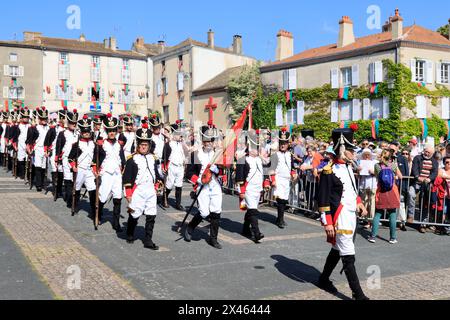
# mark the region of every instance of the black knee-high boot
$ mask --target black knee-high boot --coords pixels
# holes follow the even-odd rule
[[[176,204],[175,208],[180,211],[185,211],[185,209],[181,204],[182,192],[182,188],[178,188],[177,186],[176,191]]]
[[[72,208],[72,196],[73,182],[70,180],[64,180],[65,194],[65,196],[67,208]],[[39,176],[37,173],[36,176]]]
[[[64,197],[63,192],[63,188],[64,174],[62,172],[58,172],[57,175],[57,183],[56,185],[57,197]]]
[[[13,160],[11,156],[9,156],[8,159],[7,169],[9,169],[6,171],[11,172],[12,172],[13,166]]]
[[[218,242],[219,225],[220,221],[220,214],[216,213],[210,213],[211,222],[210,225],[210,235],[209,244],[215,248],[218,249],[222,249],[222,247]]]
[[[58,197],[57,194],[57,174],[56,172],[52,172],[51,176],[52,178],[52,186],[53,188],[52,193],[54,200],[55,201],[56,201]]]
[[[113,199],[113,205],[114,203],[113,212],[113,229],[117,232],[122,232],[122,229],[120,225],[120,219],[121,205],[122,199]]]
[[[138,223],[138,219],[132,218],[134,217],[130,214],[128,219],[127,226],[127,243],[131,244],[134,243],[135,239],[134,236],[136,227]]]
[[[286,223],[284,221],[284,214],[286,206],[286,200],[278,199],[277,200],[277,209],[278,215],[276,223],[277,225],[280,229],[284,229],[286,227]]]
[[[90,213],[89,217],[93,219],[95,219],[96,201],[96,192],[95,190],[93,191],[89,191],[89,195],[90,209]]]
[[[251,227],[252,240],[256,243],[259,243],[264,237],[264,235],[260,232],[258,220],[259,211],[256,209],[251,209],[250,212],[249,219]]]
[[[73,207],[72,215],[78,214],[79,210],[79,204],[81,196],[81,191],[76,191],[75,194],[75,202],[72,207]]]
[[[250,220],[251,210],[247,210],[247,211],[244,217],[244,221],[242,235],[245,237],[250,238],[252,235],[250,228]]]
[[[20,179],[24,180],[25,178],[25,161],[18,161],[17,168],[17,172],[18,170],[17,174]]]
[[[365,295],[360,285],[360,284],[357,273],[356,274],[355,261],[355,257],[356,256],[353,255],[349,256],[343,256],[342,258],[343,264],[343,268],[353,295],[353,299],[358,300],[369,300],[369,298],[365,296]]]
[[[154,226],[155,222],[156,216],[146,216],[145,232],[144,247],[155,251],[159,250],[159,247],[155,244],[154,243],[152,239]]]
[[[328,256],[325,264],[324,269],[319,279],[319,288],[320,288],[333,294],[337,293],[338,291],[331,281],[330,282],[330,277],[332,273],[341,259],[339,251],[332,248]]]
[[[43,191],[42,190],[43,183],[42,178],[42,173],[41,173],[43,169],[39,167],[35,167],[35,182],[36,190],[39,192]]]
[[[99,201],[99,205],[98,214],[99,224],[101,224],[102,223],[103,213],[105,203],[103,203]]]
[[[195,229],[203,220],[203,219],[200,213],[194,216],[194,217],[188,225],[185,230],[184,235],[185,241],[190,242],[192,239],[192,235]]]

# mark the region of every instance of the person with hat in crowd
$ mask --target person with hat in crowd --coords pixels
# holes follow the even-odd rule
[[[214,125],[212,124],[200,127],[200,134],[202,142],[202,148],[194,152],[194,160],[188,165],[187,172],[187,176],[189,180],[194,186],[194,190],[198,189],[198,186],[202,186],[199,192],[198,198],[199,212],[189,223],[184,232],[185,241],[191,242],[193,232],[203,220],[209,218],[210,222],[210,233],[208,243],[216,249],[222,249],[221,244],[217,241],[218,237],[219,227],[222,210],[222,187],[219,180],[220,171],[218,165],[213,163],[215,152],[214,147],[214,143],[218,136],[218,132]]]
[[[149,120],[148,120],[151,128],[152,134],[151,138],[154,143],[154,149],[152,151],[160,161],[159,170],[162,173],[162,164],[167,161],[167,159],[163,159],[165,155],[163,154],[166,141],[166,136],[163,130],[163,126],[161,120],[157,114],[152,114]],[[159,194],[163,196],[158,197],[158,204],[164,207],[164,196],[165,188],[163,184],[157,188],[161,187],[161,191],[163,191]]]
[[[319,184],[318,202],[321,215],[321,220],[326,232],[328,242],[332,244],[332,249],[329,254],[323,271],[319,279],[319,287],[334,294],[338,292],[329,278],[341,258],[343,263],[343,268],[355,300],[368,300],[361,288],[355,266],[355,250],[354,239],[357,222],[357,214],[360,212],[363,216],[367,215],[366,209],[362,203],[357,190],[355,177],[352,168],[351,162],[354,162],[356,146],[352,143],[354,134],[354,131],[350,129],[337,129],[332,132],[334,149],[336,156],[333,162],[324,168]]]
[[[74,181],[75,187],[75,202],[73,205],[75,215],[79,212],[79,204],[81,196],[81,189],[84,184],[89,194],[90,208],[91,208],[90,215],[93,218],[95,214],[96,202],[96,185],[94,173],[91,168],[94,155],[95,144],[92,139],[92,134],[91,130],[92,122],[86,114],[82,119],[78,121],[78,128],[80,132],[80,138],[73,146],[69,155],[69,164],[75,174],[76,172],[76,180]]]
[[[73,178],[73,174],[72,169],[69,163],[69,156],[73,145],[78,141],[79,137],[79,133],[76,129],[78,123],[79,115],[76,109],[74,109],[73,112],[67,112],[66,116],[67,122],[67,128],[60,132],[57,138],[56,146],[55,163],[62,163],[64,183],[64,199],[68,208],[72,208],[72,200]]]
[[[297,174],[294,168],[294,159],[292,155],[289,151],[290,138],[291,136],[287,129],[288,128],[282,128],[279,133],[279,151],[273,154],[270,159],[269,169],[269,173],[272,186],[274,189],[274,195],[277,201],[277,208],[278,216],[275,224],[281,229],[284,229],[287,225],[284,219],[284,213],[289,200],[291,185],[291,180],[297,180]]]
[[[136,137],[137,145],[136,152],[127,160],[122,180],[128,205],[128,212],[129,214],[127,226],[127,242],[131,244],[135,242],[135,231],[139,218],[144,214],[146,218],[145,229],[144,248],[156,251],[160,249],[153,241],[153,233],[157,212],[157,197],[155,187],[158,181],[162,180],[158,170],[159,161],[151,151],[154,147],[154,142],[151,140],[152,134],[148,128],[148,124],[144,123],[141,129],[136,130]]]
[[[162,167],[167,176],[164,195],[166,198],[164,202],[167,203],[167,199],[175,186],[175,208],[180,211],[185,211],[184,207],[181,205],[182,191],[185,173],[186,155],[188,152],[188,148],[183,139],[183,134],[182,121],[179,119],[176,123],[171,125],[172,132],[172,136],[165,145],[163,152],[164,157],[163,160]]]
[[[421,153],[418,144],[418,139],[415,137],[413,137],[409,142],[409,146],[411,150],[410,153],[410,155],[412,158],[413,159]]]
[[[111,114],[108,114],[104,120],[103,124],[107,137],[105,140],[100,137],[97,141],[98,148],[96,148],[93,161],[93,165],[94,174],[101,177],[101,182],[99,190],[99,211],[98,215],[100,222],[103,215],[103,209],[111,193],[113,197],[113,229],[117,232],[121,232],[120,219],[121,205],[123,196],[122,183],[122,170],[125,164],[125,157],[123,147],[127,141],[117,139],[119,120]],[[97,157],[99,161],[97,164]]]
[[[36,108],[36,111],[38,119],[38,124],[35,126],[29,128],[26,141],[28,155],[30,156],[33,155],[34,174],[35,178],[35,184],[37,192],[42,192],[44,185],[44,181],[46,176],[47,162],[47,156],[45,152],[45,147],[44,145],[45,139],[49,130],[48,123],[48,110],[44,107]]]
[[[103,125],[102,119],[100,115],[94,115],[92,123],[93,127],[93,140],[95,141],[99,140],[99,137],[105,138],[105,133],[102,129],[102,123]]]
[[[4,135],[6,131],[6,125],[5,114],[3,110],[0,110],[0,166],[3,166],[4,160],[4,154],[5,148],[4,139]]]
[[[123,117],[123,125],[125,126],[125,130],[120,134],[124,136],[125,137],[121,140],[126,140],[126,144],[124,146],[124,154],[126,159],[128,159],[134,152],[133,146],[135,141],[135,133],[134,120],[131,114],[127,114],[127,115]]]
[[[242,202],[241,210],[246,211],[243,228],[242,235],[250,239],[258,244],[265,237],[260,231],[258,221],[258,217],[259,213],[258,209],[264,185],[264,171],[263,162],[259,154],[260,141],[259,130],[249,130],[247,138],[247,145],[248,143],[247,155],[237,160],[236,173],[236,182],[240,187],[240,199]]]
[[[56,123],[50,122],[50,128],[45,139],[44,145],[47,156],[50,160],[51,173],[51,177],[53,189],[53,193],[54,201],[57,201],[58,197],[62,197],[62,192],[64,177],[63,168],[62,163],[57,161],[56,152],[56,147],[57,139],[60,133],[64,132],[66,125],[67,107],[65,107],[57,112],[57,118],[58,122]]]
[[[7,131],[6,136],[8,155],[8,170],[10,172],[14,172],[15,162],[16,147],[18,135],[18,126],[17,124],[18,120],[18,116],[19,116],[17,108],[15,108],[10,114],[10,125]]]
[[[28,159],[26,143],[27,136],[28,130],[30,127],[30,111],[27,107],[20,109],[20,122],[18,126],[17,150],[17,176],[24,181],[25,177],[25,164]]]

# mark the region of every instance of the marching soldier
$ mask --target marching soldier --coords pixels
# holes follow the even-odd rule
[[[38,119],[38,125],[30,127],[28,132],[28,136],[26,141],[27,149],[29,156],[33,155],[33,162],[35,174],[35,184],[37,192],[42,192],[43,187],[44,183],[47,166],[47,155],[44,149],[44,143],[47,133],[49,129],[48,124],[48,112],[45,107],[40,108],[36,108],[36,111]]]
[[[361,288],[357,273],[355,267],[355,252],[354,239],[357,222],[357,214],[367,215],[367,212],[359,197],[355,179],[351,163],[354,159],[356,147],[352,144],[354,132],[350,129],[335,129],[332,134],[336,156],[335,160],[324,168],[320,181],[319,186],[318,200],[322,223],[324,225],[327,236],[327,241],[333,245],[333,247],[327,259],[323,272],[320,277],[319,282],[319,286],[323,289],[332,293],[337,293],[337,290],[329,279],[340,259],[343,263],[343,271],[344,271],[353,294],[353,298],[357,300],[368,300]]]
[[[126,138],[122,140],[126,139],[126,143],[124,146],[124,150],[125,158],[128,159],[134,152],[134,145],[135,137],[134,122],[131,114],[127,114],[123,119],[124,127],[125,125],[125,131],[121,134]]]
[[[58,197],[62,197],[62,189],[64,177],[63,169],[61,161],[58,162],[58,158],[56,156],[56,145],[59,134],[65,130],[66,125],[67,107],[62,108],[64,109],[58,111],[58,124],[51,123],[50,128],[45,139],[45,150],[50,160],[51,174],[53,190],[54,201],[57,201]]]
[[[166,137],[162,130],[162,124],[160,118],[155,114],[153,114],[148,121],[149,121],[151,128],[152,132],[152,136],[151,138],[154,143],[153,145],[153,149],[152,153],[160,160],[159,169],[162,173],[162,163],[167,161],[167,159],[163,159],[165,155],[164,154],[164,148],[166,140]],[[160,190],[159,195],[163,195],[158,197],[158,204],[166,207],[165,200],[165,187],[163,182],[157,186]]]
[[[237,160],[236,173],[236,181],[240,186],[240,198],[243,203],[241,210],[246,210],[242,235],[250,239],[256,243],[260,243],[264,236],[260,231],[258,224],[258,217],[259,213],[258,208],[263,189],[264,175],[263,161],[259,155],[259,131],[250,131],[248,134],[248,154],[240,159]]]
[[[127,142],[123,140],[116,139],[119,123],[118,119],[109,114],[108,114],[103,123],[106,132],[107,138],[104,140],[100,138],[97,142],[98,148],[95,150],[93,162],[93,169],[95,174],[101,177],[101,182],[99,192],[99,220],[101,221],[104,206],[112,193],[113,197],[113,202],[114,206],[113,211],[113,229],[118,232],[122,231],[120,224],[120,220],[121,204],[123,196],[122,185],[122,169],[125,164],[123,145]],[[96,162],[98,157],[99,163]],[[99,153],[97,158],[97,152]]]
[[[6,137],[8,157],[8,171],[15,174],[15,170],[17,162],[16,163],[17,157],[17,150],[18,128],[17,124],[18,120],[18,112],[16,108],[10,114],[10,125],[6,133]]]
[[[286,209],[286,205],[289,203],[289,199],[291,184],[291,180],[295,180],[297,175],[293,165],[294,160],[292,155],[289,151],[290,134],[287,130],[287,128],[282,128],[279,134],[279,151],[271,156],[270,161],[270,168],[269,173],[272,186],[274,189],[274,195],[277,201],[277,208],[278,216],[275,224],[281,229],[284,229],[287,225],[284,219],[284,213]]]
[[[8,112],[6,112],[2,110],[0,113],[0,120],[1,118],[0,124],[1,122],[0,129],[0,164],[1,166],[5,166],[6,158],[6,144],[5,139],[6,129],[8,125]]]
[[[75,204],[72,205],[75,208],[74,213],[78,213],[78,207],[81,195],[81,189],[84,184],[89,194],[90,205],[91,209],[90,215],[92,218],[95,214],[96,202],[96,188],[95,177],[91,167],[93,161],[95,145],[92,139],[91,127],[92,123],[86,114],[82,119],[78,121],[78,128],[80,132],[80,138],[78,142],[73,145],[69,157],[69,164],[75,174],[76,172],[75,191]]]
[[[99,115],[95,115],[93,119],[93,140],[95,141],[99,140],[100,137],[104,138],[104,133],[102,129],[102,125],[103,123],[101,118]]]
[[[30,118],[30,110],[27,108],[22,108],[20,111],[20,124],[18,125],[19,133],[18,131],[17,154],[17,176],[24,181],[25,177],[25,166],[27,159],[27,151],[26,142],[28,130],[30,126],[29,122]]]
[[[56,148],[55,163],[62,163],[63,174],[64,184],[64,195],[67,207],[68,208],[72,208],[73,173],[72,169],[69,163],[69,156],[73,145],[77,142],[79,138],[79,134],[76,129],[79,115],[76,109],[74,109],[73,112],[67,112],[66,116],[67,122],[67,129],[65,129],[59,133],[57,139],[56,144]]]
[[[163,153],[164,157],[162,165],[167,175],[165,190],[166,200],[175,186],[175,196],[176,202],[175,209],[182,211],[186,210],[181,204],[183,181],[184,183],[186,155],[189,149],[183,140],[183,131],[181,127],[181,121],[177,121],[176,124],[171,125],[172,133],[172,138],[165,145]]]
[[[153,142],[151,139],[151,133],[148,129],[148,124],[144,124],[142,129],[137,130],[136,134],[137,146],[136,153],[129,158],[126,164],[123,179],[123,183],[128,204],[128,211],[129,215],[127,229],[127,242],[131,244],[135,240],[134,236],[136,227],[139,219],[142,215],[146,215],[145,232],[144,247],[156,251],[160,248],[152,241],[155,221],[157,214],[157,197],[155,187],[156,183],[161,179],[158,168],[159,161],[151,152]]]
[[[194,153],[194,161],[188,167],[188,176],[190,181],[196,186],[201,186],[200,192],[198,196],[199,212],[191,221],[184,231],[184,237],[187,242],[191,241],[194,230],[204,219],[210,218],[210,235],[208,243],[216,249],[223,249],[217,240],[222,209],[222,187],[219,181],[219,176],[220,172],[218,166],[212,163],[215,153],[213,146],[215,140],[218,136],[217,129],[213,126],[203,126],[200,131],[203,147]]]

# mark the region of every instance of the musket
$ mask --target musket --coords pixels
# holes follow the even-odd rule
[[[29,155],[25,163],[25,185],[27,185],[31,182],[28,179],[29,164],[29,160],[30,156]]]
[[[72,212],[72,216],[76,215],[75,214],[76,208],[76,188],[77,172],[74,171],[73,174],[73,178],[72,197],[72,206],[71,210]],[[80,138],[81,134],[79,135],[78,136],[77,148],[77,153],[75,159],[75,167],[77,170],[78,172],[78,160],[80,147],[79,146]]]
[[[178,227],[177,232],[180,232],[181,230],[184,226],[188,217],[189,217],[196,203],[197,202],[200,195],[205,185],[202,185],[200,188],[199,192],[196,195],[193,202],[183,220],[180,226]]]
[[[99,222],[99,183],[100,177],[98,173],[99,173],[98,167],[99,165],[99,146],[97,142],[96,141],[96,146],[97,150],[96,155],[96,169],[97,173],[96,182],[96,194],[95,213],[94,226],[96,231],[98,230]]]
[[[13,175],[15,178],[16,179],[18,178],[17,173],[17,164],[18,158],[17,160],[18,152],[14,150],[14,156],[13,161],[14,159],[13,166]]]

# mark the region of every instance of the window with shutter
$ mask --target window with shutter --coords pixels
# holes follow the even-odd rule
[[[383,63],[380,61],[378,61],[374,63],[374,83],[382,83],[383,81]]]
[[[353,82],[352,79],[352,68],[350,67],[346,67],[348,68],[342,68],[341,71],[341,77],[342,81],[341,82],[343,87],[351,87]]]
[[[289,109],[286,114],[286,124],[290,126],[296,124],[297,120],[297,109]]]
[[[283,70],[283,89],[284,91],[289,90],[289,70]]]
[[[4,76],[10,76],[10,69],[9,65],[4,65]]]
[[[184,74],[183,72],[179,72],[178,74],[177,81],[177,85],[178,91],[184,91]]]
[[[185,109],[184,106],[184,101],[179,101],[178,106],[178,119],[180,120],[184,120]]]
[[[332,101],[331,106],[331,122],[336,123],[339,121],[339,108],[338,101]]]
[[[340,121],[350,121],[351,119],[351,108],[352,102],[348,101],[343,101],[345,102],[341,102],[340,107]]]
[[[276,106],[276,126],[279,127],[284,125],[283,115],[283,111],[281,103]]]
[[[450,101],[449,97],[443,97],[441,101],[442,115],[442,119],[443,119],[447,120],[450,119]]]
[[[432,84],[434,81],[434,62],[430,61],[426,61],[426,81],[428,84]]]
[[[19,75],[17,76],[21,77],[24,77],[24,67],[23,66],[19,66],[18,72],[19,70]]]
[[[366,98],[367,99],[363,99],[363,120],[369,120],[370,118],[370,109],[371,105],[370,99]]]
[[[389,99],[388,97],[383,97],[383,119],[388,119],[389,117],[390,112]]]
[[[164,94],[167,95],[168,95],[169,91],[168,79],[166,78],[163,79],[164,90]]]
[[[162,94],[162,81],[160,80],[158,80],[157,87],[157,96],[161,96]]]
[[[19,67],[17,66],[10,66],[9,76],[10,75],[12,77],[18,77],[19,75]]]
[[[426,98],[423,96],[417,96],[416,99],[416,114],[417,118],[422,119],[428,118],[427,117]]]
[[[383,99],[373,99],[371,102],[371,119],[381,119],[383,115]]]
[[[359,65],[353,65],[351,69],[352,71],[351,85],[354,86],[359,86]]]
[[[339,69],[335,68],[331,70],[331,85],[333,89],[338,89],[339,87]]]
[[[449,84],[450,82],[450,63],[441,63],[439,69],[440,77],[439,77],[441,85],[442,84]]]
[[[352,121],[357,121],[361,120],[361,103],[359,99],[354,99],[352,103]]]
[[[375,83],[375,63],[370,63],[369,66],[369,83],[371,84]]]
[[[18,55],[15,53],[10,53],[10,61],[13,62],[17,62]]]
[[[415,65],[414,70],[413,76],[414,82],[425,82],[426,65],[426,61],[422,60],[414,60]]]
[[[297,88],[297,69],[289,69],[288,74],[289,74],[288,81],[288,90],[296,90]]]
[[[305,102],[303,101],[298,101],[297,104],[297,124],[300,125],[304,125],[305,107]]]

